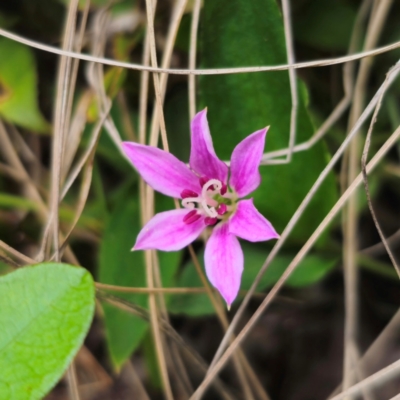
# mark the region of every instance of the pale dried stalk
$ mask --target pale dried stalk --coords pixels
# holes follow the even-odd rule
[[[188,372],[183,363],[181,356],[175,343],[172,342],[169,347],[164,347],[167,354],[167,360],[170,364],[170,371],[175,375],[176,379],[177,389],[181,391],[178,395],[182,395],[187,399],[194,390],[189,377]],[[158,255],[157,251],[152,252],[153,260],[153,270],[155,285],[158,288],[162,288],[163,285],[161,276]],[[169,323],[170,323],[166,302],[163,293],[159,292],[157,297],[160,313],[160,317]]]
[[[59,242],[60,233],[59,220],[59,215],[61,172],[65,140],[66,130],[69,123],[68,106],[68,97],[72,97],[73,93],[70,89],[74,89],[74,82],[70,88],[71,79],[72,57],[61,56],[58,73],[56,97],[55,116],[53,128],[51,172],[50,199],[48,221],[47,225],[52,231],[52,237],[54,253],[54,258],[56,262],[60,261]],[[76,17],[78,10],[78,0],[71,0],[69,4],[63,42],[63,49],[69,51],[72,49],[75,31]],[[67,370],[68,382],[71,399],[76,400],[80,399],[74,363],[73,360]],[[45,249],[47,237],[46,233],[43,238],[43,249]]]
[[[166,131],[163,107],[162,95],[160,83],[160,78],[158,74],[154,72],[153,77],[154,87],[156,98],[156,106],[158,111],[157,116],[160,125],[161,133],[162,146],[165,151],[169,151],[169,147],[168,142]],[[150,53],[150,59],[153,67],[157,68],[158,62],[157,64],[156,44],[155,40],[154,23],[154,17],[153,0],[146,0],[147,22],[147,27],[149,35]],[[157,146],[158,140],[158,129],[157,134],[153,134],[150,138],[149,143],[152,146]]]
[[[297,81],[296,70],[293,68],[289,68],[289,76],[291,97],[292,107],[291,105],[290,126],[290,130],[288,152],[285,160],[281,160],[288,164],[292,160],[293,148],[295,144],[296,138],[297,119],[298,103],[298,96]],[[295,62],[293,43],[290,6],[289,0],[282,0],[283,20],[284,23],[285,39],[287,58],[288,64],[294,64]]]
[[[179,346],[183,349],[195,366],[201,369],[204,374],[207,370],[207,365],[200,355],[184,341],[181,337],[168,322],[161,319],[160,322],[163,332],[174,341]],[[150,321],[150,313],[146,310],[135,305],[123,299],[103,293],[102,291],[97,291],[97,297],[118,308],[147,321]],[[215,387],[220,393],[224,400],[233,400],[233,397],[217,377],[213,383]]]
[[[20,176],[22,182],[26,183],[27,187],[27,195],[38,204],[38,214],[41,219],[45,220],[47,217],[47,209],[46,205],[41,196],[37,188],[32,181],[24,166],[19,158],[17,153],[11,142],[11,141],[3,123],[0,120],[0,137],[1,145],[0,149],[5,159],[9,164]]]
[[[201,0],[194,0],[192,15],[191,28],[190,38],[189,59],[189,69],[194,70],[196,67],[197,40],[198,28],[199,20],[200,16]],[[189,104],[189,115],[191,121],[195,115],[196,111],[196,79],[195,75],[189,74],[188,77]]]
[[[145,144],[147,119],[147,107],[148,95],[149,75],[148,71],[143,70],[141,73],[140,87],[139,110],[139,144]],[[149,65],[150,57],[150,53],[149,34],[147,29],[146,32],[144,43],[142,59],[142,63],[145,67]]]
[[[373,50],[335,58],[296,63],[291,65],[287,64],[272,66],[241,67],[233,68],[197,69],[172,69],[155,67],[132,63],[113,60],[108,58],[98,57],[71,51],[65,51],[55,47],[46,45],[40,43],[9,32],[0,28],[0,35],[20,43],[51,53],[70,57],[101,64],[121,67],[129,69],[159,73],[165,73],[179,75],[219,75],[245,73],[251,73],[271,71],[280,71],[287,70],[291,68],[297,69],[304,68],[328,66],[354,61],[367,57],[369,57],[385,53],[395,49],[400,48],[400,41],[385,46],[379,47]]]
[[[189,247],[190,254],[198,274],[209,298],[216,312],[218,318],[225,332],[226,332],[229,326],[229,322],[224,311],[220,298],[216,296],[207,280],[191,244]],[[252,374],[252,371],[241,349],[238,349],[238,353],[233,356],[234,365],[239,379],[243,389],[244,399],[254,399],[253,394],[244,374],[244,366],[247,365],[246,372]],[[268,395],[262,395],[261,398],[268,399]],[[257,385],[258,389],[261,385]],[[209,373],[210,367],[207,373]]]
[[[330,400],[340,400],[348,396],[358,395],[364,388],[373,388],[383,384],[391,379],[398,376],[400,373],[400,359],[365,379],[359,383],[353,386],[341,393],[329,399]],[[397,398],[398,396],[394,397]]]
[[[177,0],[172,12],[172,16],[167,34],[165,47],[161,64],[162,68],[168,68],[170,65],[176,38],[182,17],[188,0]],[[152,122],[150,132],[150,142],[154,143],[157,142],[153,138],[158,137],[158,131],[160,124],[159,118],[160,116],[159,112],[160,102],[162,106],[164,102],[168,78],[168,74],[160,74],[159,85],[160,101],[156,101],[153,111]]]
[[[385,239],[386,243],[386,245],[382,242],[376,244],[361,250],[361,253],[366,255],[370,257],[379,255],[383,254],[387,250],[387,246],[390,246],[398,244],[400,240],[400,229]]]
[[[2,122],[0,120],[0,140],[2,144],[0,148],[5,158],[16,171],[16,172],[20,177],[20,182],[26,184],[28,196],[37,204],[37,213],[40,221],[47,224],[45,230],[49,230],[51,223],[48,218],[48,209],[37,188],[27,172],[11,142],[9,137]],[[66,256],[71,263],[78,265],[78,262],[72,252],[68,247]],[[42,251],[40,251],[38,256],[32,263],[43,260]]]
[[[151,328],[155,344],[156,353],[164,392],[165,397],[169,400],[173,400],[173,395],[168,373],[167,364],[163,344],[163,339],[161,333],[157,304],[155,295],[151,294],[148,299],[149,303]],[[150,46],[150,59],[153,66],[157,66],[157,60],[155,44],[155,36],[153,23],[154,17],[153,0],[146,0],[147,29],[149,48]],[[156,96],[156,101],[159,107],[158,116],[160,120],[162,140],[164,149],[168,152],[168,144],[165,127],[160,91],[159,78],[157,74],[153,74],[154,88]],[[144,199],[147,207],[142,203],[142,210],[144,210],[145,217],[148,221],[154,214],[154,192],[150,187],[146,187]],[[146,271],[146,275],[147,285],[150,289],[154,288],[154,283],[151,251],[145,251]],[[157,145],[158,139],[155,137],[150,139],[150,144],[154,146]]]
[[[52,238],[56,261],[60,261],[59,248],[59,222],[58,211],[60,200],[60,188],[61,170],[63,155],[63,147],[65,131],[68,122],[66,113],[68,105],[68,97],[70,96],[69,87],[71,75],[72,58],[63,55],[60,60],[60,64],[58,73],[54,124],[52,146],[51,176],[50,197],[48,225],[52,232]],[[76,18],[78,7],[78,0],[72,0],[69,4],[63,42],[63,49],[69,52],[72,48],[74,38]],[[48,239],[45,234],[44,242]]]
[[[68,177],[62,190],[61,195],[61,199],[63,199],[76,179],[80,172],[84,166],[89,160],[94,158],[95,151],[99,138],[100,133],[104,123],[109,114],[111,107],[111,103],[110,100],[107,108],[94,128],[87,148],[85,152],[78,161]]]
[[[360,173],[324,219],[317,228],[294,258],[278,281],[268,294],[262,303],[244,327],[240,332],[237,337],[221,357],[211,372],[206,377],[191,398],[191,400],[196,400],[200,399],[202,395],[217,374],[236,350],[239,345],[244,339],[260,317],[273,300],[275,296],[283,286],[292,273],[315,243],[329,224],[341,209],[357,187],[362,183],[362,174]],[[400,136],[400,126],[390,137],[379,150],[367,165],[367,172],[370,173],[377,164],[397,141]],[[350,394],[347,390],[345,395]]]
[[[145,287],[130,287],[114,285],[106,284],[98,282],[95,282],[96,288],[124,293],[135,293],[148,294],[152,293],[175,294],[203,294],[207,293],[207,289],[204,287],[188,287],[184,288],[180,287],[156,287],[152,289]],[[265,294],[261,292],[252,294],[254,298],[264,298]],[[288,298],[280,297],[280,300],[283,300],[291,302],[295,302],[297,301]],[[245,295],[249,292],[246,290],[240,290],[240,295]]]
[[[80,134],[72,136],[71,133],[75,133],[70,129],[71,123],[71,118],[74,95],[80,59],[73,59],[71,69],[69,84],[67,103],[65,113],[65,133],[63,137],[63,143],[62,147],[64,150],[63,158],[61,168],[61,183],[63,182],[73,157],[78,147],[80,139]],[[74,43],[71,44],[71,48],[75,47],[74,51],[79,53],[82,48],[90,6],[90,0],[86,0],[85,6],[83,11],[79,28],[76,37],[72,39]],[[66,154],[70,156],[70,160],[66,158]]]
[[[358,199],[356,191],[349,201],[344,214],[344,228],[343,232],[344,236],[343,256],[345,291],[345,320],[344,337],[343,388],[346,389],[353,384],[351,371],[353,363],[352,350],[353,347],[357,348],[358,306],[358,271],[357,267],[358,239],[357,223],[358,219],[357,208]],[[361,61],[359,72],[357,76],[349,122],[349,127],[353,126],[357,119],[361,114],[364,106],[367,86],[372,64],[372,58],[366,58]],[[379,0],[379,6],[377,1],[371,13],[370,22],[367,29],[365,45],[363,50],[371,50],[376,44],[379,38],[385,20],[391,4],[391,0]],[[348,182],[353,182],[360,170],[359,164],[361,139],[358,135],[352,142],[349,148],[349,157],[347,179]]]
[[[328,117],[310,139],[293,147],[293,152],[299,152],[307,150],[313,147],[328,131],[340,118],[344,113],[352,100],[354,82],[353,84],[354,63],[346,63],[343,68],[343,83],[344,95],[343,97]],[[357,49],[362,38],[361,32],[364,20],[366,17],[372,0],[364,0],[357,15],[350,41],[348,50],[348,54],[352,54]],[[264,153],[262,158],[261,165],[275,164],[272,159],[283,156],[288,155],[289,148]]]
[[[341,146],[340,152],[335,154],[331,161],[322,173],[296,211],[283,232],[279,241],[277,242],[263,266],[260,270],[248,293],[244,299],[233,319],[229,328],[220,344],[218,349],[211,363],[210,368],[214,366],[226,347],[230,336],[234,331],[240,320],[251,297],[251,294],[254,293],[262,277],[270,263],[279,251],[285,242],[287,238],[308,205],[320,185],[338,160],[345,148]],[[341,112],[344,112],[351,100],[353,91],[352,68],[351,64],[346,64],[343,71],[343,81],[345,96],[329,117],[327,121],[335,116],[335,118],[339,118]],[[356,47],[361,36],[360,32],[363,20],[368,11],[368,7],[367,0],[360,9],[352,35],[349,48],[349,52],[353,51]],[[354,135],[365,120],[369,114],[365,113],[361,123],[359,120],[357,126],[349,135]],[[372,112],[373,106],[371,101],[371,106],[368,112]],[[378,99],[378,92],[374,98],[377,103]],[[323,128],[327,124],[323,124],[320,129],[321,133]],[[383,87],[379,90],[383,93]]]
[[[65,152],[63,162],[63,183],[72,163],[79,146],[80,142],[87,120],[87,114],[89,107],[92,103],[94,97],[94,93],[89,89],[84,93],[78,101],[76,107],[72,120],[68,134],[69,138],[68,141],[68,145],[65,149]]]
[[[23,264],[29,265],[30,264],[35,264],[35,260],[19,252],[1,240],[0,241],[0,248],[4,250],[7,253],[11,255],[18,260]]]
[[[173,8],[172,15],[167,35],[165,47],[163,55],[162,64],[164,68],[169,67],[176,38],[182,17],[186,6],[187,0],[178,0]],[[160,122],[159,119],[164,118],[162,111],[160,114],[160,102],[163,103],[165,97],[168,75],[162,74],[159,80],[159,89],[155,87],[155,91],[160,93],[160,98],[156,97],[156,102],[154,106],[151,126],[149,142],[154,145],[158,142]],[[186,370],[183,366],[180,355],[177,351],[173,343],[170,348],[165,347],[166,352],[170,351],[172,354],[168,357],[175,365],[170,370],[178,377],[177,382],[181,386],[181,390],[186,391],[186,398],[193,390]],[[157,253],[153,251],[153,271],[155,284],[158,288],[162,286],[161,277],[158,260]],[[163,295],[158,295],[158,301],[160,314],[164,319],[168,320],[168,314],[165,300]],[[157,60],[152,53],[152,64],[157,67]],[[153,41],[152,29],[149,29],[149,40]],[[161,126],[164,126],[165,132],[165,122],[161,120]],[[169,150],[164,146],[168,141],[163,141],[164,149]],[[156,79],[153,85],[157,85]]]
[[[396,261],[395,257],[390,248],[389,244],[384,235],[379,223],[373,207],[369,188],[368,179],[366,171],[366,165],[368,154],[369,149],[371,141],[372,131],[372,124],[368,132],[362,156],[362,169],[364,186],[371,215],[373,219],[376,228],[382,241],[382,243],[400,279],[400,268]],[[379,108],[377,107],[374,113],[373,118],[373,122],[376,123],[377,115]],[[378,106],[381,107],[381,101]]]
[[[68,368],[67,371],[67,376],[69,392],[70,398],[73,400],[79,400],[80,398],[78,386],[78,382],[77,378],[75,365],[73,361]]]
[[[320,186],[344,152],[351,140],[358,132],[361,126],[372,111],[383,95],[385,91],[399,74],[400,65],[396,63],[396,67],[389,72],[387,79],[387,86],[385,82],[378,90],[360,117],[355,125],[319,176],[314,184],[294,214],[282,233],[280,238],[276,243],[257,275],[249,291],[232,321],[229,328],[221,342],[211,365],[216,368],[217,364],[222,365],[217,361],[223,352],[249,301],[251,294],[255,292],[257,286],[266,270],[285,242],[287,238],[306,208]],[[225,354],[228,353],[228,349]]]

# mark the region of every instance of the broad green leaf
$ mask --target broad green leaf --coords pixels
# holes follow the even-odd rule
[[[140,287],[146,287],[146,271],[143,251],[131,251],[137,236],[141,228],[140,212],[137,191],[132,187],[121,193],[120,198],[107,224],[101,246],[99,264],[99,282],[121,286]],[[119,369],[140,343],[148,328],[147,322],[112,306],[104,304],[105,319],[108,349],[114,366]],[[159,259],[161,276],[164,285],[168,285],[177,270],[181,256],[181,252],[159,252]],[[147,308],[148,296],[135,294],[121,293],[114,293],[120,297],[126,299],[139,306]],[[165,197],[156,197],[157,201],[163,209],[173,208],[173,201]]]
[[[12,271],[12,267],[2,261],[0,261],[0,275],[3,275]]]
[[[348,1],[340,0],[333,1],[327,0],[312,0],[298,8],[298,13],[294,10],[292,18],[294,29],[294,36],[296,40],[302,43],[325,51],[334,50],[346,50],[348,47],[354,22],[356,18],[356,10]]]
[[[176,85],[167,98],[165,106],[165,120],[168,134],[170,138],[169,142],[170,150],[176,157],[185,162],[189,161],[190,147],[190,129],[187,90],[186,85]]]
[[[288,72],[282,72],[203,76],[200,81],[200,98],[202,107],[208,106],[208,116],[212,135],[217,154],[223,159],[228,160],[234,147],[249,134],[270,124],[266,145],[266,151],[287,148],[289,140],[291,102]],[[205,1],[202,14],[201,59],[203,68],[230,67],[285,64],[286,60],[283,25],[281,15],[275,0],[233,1],[221,0],[217,2]],[[290,164],[261,167],[262,184],[253,194],[257,208],[272,222],[278,232],[282,231],[327,162],[328,156],[324,143],[320,142],[309,150],[295,154]],[[301,242],[310,235],[334,203],[337,196],[334,175],[330,174],[290,236],[292,241]],[[297,132],[297,143],[303,142],[311,136],[314,130],[306,109],[306,91],[303,85],[299,85],[299,102]]]
[[[32,53],[30,49],[23,45],[5,38],[1,36],[0,41],[0,115],[5,119],[22,127],[43,133],[49,131],[50,126],[44,118],[41,113],[38,106],[37,81],[35,61]]]
[[[94,312],[94,287],[92,277],[85,269],[65,264],[45,263],[19,269],[0,278],[0,371],[0,398],[12,400],[24,399],[28,400],[41,399],[61,377],[80,347],[89,328]]]
[[[290,287],[298,287],[307,286],[316,282],[325,276],[335,265],[337,261],[336,257],[317,254],[312,254],[306,256],[286,282],[286,285]],[[200,316],[214,313],[213,307],[206,294],[187,294],[183,295],[175,295],[170,304],[169,309],[170,312],[180,314],[187,314],[193,316]],[[251,286],[255,278],[268,255],[268,252],[263,245],[255,245],[247,243],[242,243],[244,254],[245,263],[241,286],[241,290],[248,290]],[[292,260],[294,256],[288,255],[278,255],[270,265],[261,280],[258,286],[257,290],[264,290],[274,285]],[[185,267],[178,281],[178,286],[183,287],[202,287],[201,281],[191,260]],[[198,259],[204,268],[203,251]]]

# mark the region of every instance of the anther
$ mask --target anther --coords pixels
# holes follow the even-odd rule
[[[216,224],[218,220],[217,218],[207,217],[204,220],[205,224],[211,226],[209,225],[213,225]]]
[[[181,193],[181,198],[183,199],[193,197],[198,197],[198,194],[195,192],[189,189],[184,189]]]
[[[196,221],[202,217],[200,216],[202,215],[198,214],[197,210],[191,210],[189,213],[184,216],[183,221],[183,222],[187,224],[191,224],[195,222]]]
[[[221,186],[220,194],[222,195],[226,194],[227,190],[227,185],[223,183],[222,184],[222,188]]]
[[[202,187],[211,179],[207,178],[209,177],[203,176],[201,178],[200,176],[199,183],[200,181],[200,186]]]
[[[226,213],[227,211],[227,205],[223,203],[219,205],[216,211],[217,211],[218,215],[222,215]]]

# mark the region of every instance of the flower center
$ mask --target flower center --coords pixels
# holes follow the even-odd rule
[[[202,189],[200,195],[188,189],[183,190],[181,194],[183,207],[192,211],[184,218],[184,222],[189,224],[194,222],[200,218],[200,216],[205,216],[204,220],[207,225],[213,225],[219,221],[217,220],[227,219],[235,211],[237,195],[233,192],[228,192],[227,185],[216,179],[210,179],[206,177],[201,177],[200,182]]]

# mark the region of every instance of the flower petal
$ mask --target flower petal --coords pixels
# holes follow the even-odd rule
[[[221,223],[215,227],[206,245],[205,252],[205,267],[208,278],[212,284],[220,293],[229,307],[236,297],[239,291],[244,262],[242,249],[238,240],[235,236],[229,233],[229,227],[228,223]]]
[[[213,145],[207,119],[207,109],[204,110],[196,114],[191,123],[191,151],[189,164],[194,171],[200,175],[208,177],[210,179],[219,179],[222,183],[227,183],[228,169],[227,165],[217,157]]]
[[[204,217],[192,223],[188,224],[183,221],[184,217],[190,212],[186,209],[177,209],[156,214],[142,229],[138,236],[133,250],[143,250],[154,249],[166,251],[175,251],[183,248],[195,240],[205,228]]]
[[[261,181],[259,170],[259,166],[264,149],[266,132],[267,132],[268,128],[266,128],[255,132],[247,137],[237,145],[233,151],[231,158],[231,169],[230,184],[238,194],[241,197],[246,196],[257,188]]]
[[[279,235],[275,230],[272,225],[255,207],[252,199],[238,201],[237,209],[230,219],[229,222],[229,232],[234,235],[251,242],[265,241],[272,239],[278,239]]]
[[[186,165],[171,154],[155,147],[145,145],[141,145],[133,142],[123,142],[122,146],[125,153],[146,183],[150,185],[155,190],[168,196],[179,198],[182,191],[186,189],[199,193],[202,191],[197,177]]]

